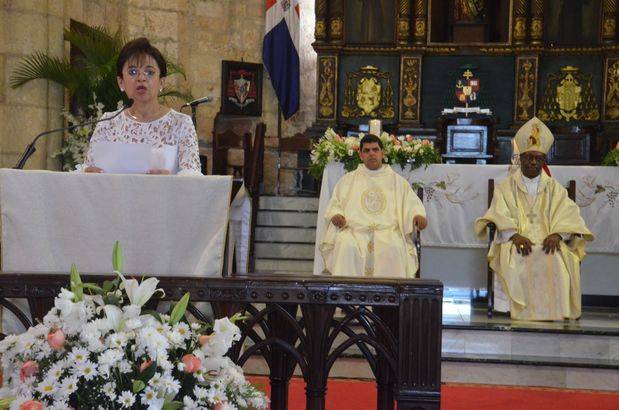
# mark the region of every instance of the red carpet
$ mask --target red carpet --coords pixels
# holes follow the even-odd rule
[[[512,410],[619,410],[619,393],[613,392],[601,392],[586,390],[578,390],[539,388],[530,388],[499,386],[458,384],[443,384],[442,389],[442,409],[449,410],[469,410],[473,409]],[[376,390],[373,382],[348,379],[329,379],[326,403],[326,410],[372,410],[376,409]],[[294,378],[290,385],[289,398],[289,410],[305,410],[305,395],[303,379]],[[269,391],[268,378],[253,376],[249,379],[262,390]]]

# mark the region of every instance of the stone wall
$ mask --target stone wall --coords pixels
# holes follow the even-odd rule
[[[7,125],[0,129],[0,167],[12,166],[27,143],[37,132],[63,124],[60,114],[65,96],[61,88],[45,81],[37,81],[15,90],[8,85],[10,75],[21,58],[39,50],[58,56],[68,55],[67,45],[62,39],[62,30],[73,19],[93,25],[101,25],[113,31],[120,27],[128,38],[146,36],[169,57],[181,63],[187,74],[187,80],[177,76],[173,81],[177,86],[188,88],[195,97],[213,96],[215,101],[198,107],[198,135],[206,147],[211,145],[213,120],[220,106],[221,60],[240,60],[260,63],[265,13],[263,0],[48,0],[3,0],[0,4],[0,122]],[[283,122],[282,136],[290,136],[306,129],[315,120],[316,55],[312,48],[314,25],[314,1],[304,0],[301,4],[302,25],[301,32],[301,109],[291,120]],[[263,120],[267,125],[267,151],[265,156],[266,188],[268,192],[273,192],[277,154],[277,103],[268,75],[265,69],[263,89]],[[28,169],[59,169],[49,155],[60,145],[60,135],[39,143],[37,155],[29,161]],[[170,101],[169,105],[178,110],[180,102]]]

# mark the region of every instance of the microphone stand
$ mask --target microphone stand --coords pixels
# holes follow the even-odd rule
[[[97,123],[111,120],[115,118],[128,108],[131,106],[127,105],[117,113],[111,117],[102,119],[95,120],[83,123],[55,129],[45,131],[38,134],[33,140],[26,148],[21,157],[13,168],[14,169],[23,169],[28,159],[37,151],[35,146],[37,142],[41,137],[57,132],[72,130],[83,126],[95,124]]]

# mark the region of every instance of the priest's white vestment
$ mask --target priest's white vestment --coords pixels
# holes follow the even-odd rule
[[[361,163],[356,170],[344,175],[336,185],[325,214],[328,226],[323,238],[320,238],[320,250],[324,259],[327,273],[332,275],[406,278],[413,278],[418,268],[417,254],[412,239],[414,229],[413,218],[418,215],[425,217],[426,213],[422,203],[406,180],[392,170],[390,166],[384,164],[377,170],[370,170]],[[346,217],[346,226],[340,229],[330,222],[337,213]]]

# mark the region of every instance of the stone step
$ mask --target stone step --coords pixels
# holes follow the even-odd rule
[[[256,272],[284,272],[292,274],[298,273],[305,274],[311,274],[313,271],[313,260],[294,260],[284,259],[262,258],[257,258],[256,261],[255,268]]]
[[[258,212],[257,223],[258,226],[286,226],[310,228],[316,227],[317,214],[313,212],[276,211],[268,211],[262,210]]]
[[[614,360],[619,361],[619,336],[615,335],[611,336],[588,334],[526,331],[474,330],[443,328],[442,349],[443,353],[453,355],[494,355],[517,356],[533,356],[539,358],[567,358],[575,360]]]
[[[284,210],[307,211],[317,211],[319,202],[318,198],[312,197],[293,197],[271,196],[261,196],[259,208],[261,210],[265,209],[270,210]]]
[[[256,227],[255,240],[256,242],[261,241],[292,242],[314,244],[316,237],[316,232],[314,228],[298,228],[276,227]]]
[[[255,242],[255,252],[256,258],[278,258],[294,260],[299,259],[313,259],[314,257],[315,246],[312,244],[279,243],[260,242]]]

